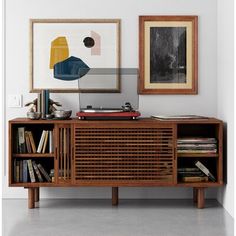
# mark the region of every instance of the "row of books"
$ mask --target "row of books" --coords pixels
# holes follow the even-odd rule
[[[51,182],[51,178],[48,174],[47,172],[42,165],[43,164],[38,163],[38,164],[33,160],[30,159],[26,160],[16,160],[15,158],[14,163],[14,182],[18,183],[21,182]]]
[[[29,131],[25,130],[25,127],[18,127],[17,139],[18,139],[16,143],[17,143],[16,152],[19,153],[45,153],[48,146],[48,152],[51,153],[53,152],[53,131],[51,130],[43,130],[41,136],[41,137],[38,145],[36,149],[35,139],[34,139],[32,131]]]
[[[197,137],[195,138],[179,138],[177,141],[177,147],[178,153],[217,153],[217,142],[216,138],[207,138]]]
[[[178,179],[183,182],[207,182],[210,180],[214,182],[217,180],[215,178],[209,170],[204,164],[199,161],[198,161],[194,163],[196,167],[178,168]]]

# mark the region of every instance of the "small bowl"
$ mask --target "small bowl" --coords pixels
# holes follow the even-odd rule
[[[53,112],[54,117],[57,119],[66,119],[70,118],[71,114],[72,114],[72,110],[66,110],[68,111],[62,110],[57,110]]]
[[[41,112],[27,112],[27,118],[34,120],[37,120],[41,118]]]

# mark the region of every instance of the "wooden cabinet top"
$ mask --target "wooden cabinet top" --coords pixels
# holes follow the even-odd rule
[[[162,124],[166,123],[171,124],[210,124],[217,124],[222,123],[222,121],[218,119],[210,117],[209,118],[199,119],[179,119],[165,120],[161,120],[154,118],[141,118],[134,120],[81,120],[77,118],[73,118],[66,120],[55,120],[57,119],[45,120],[42,119],[38,120],[33,120],[26,118],[17,118],[10,120],[9,119],[9,123],[14,124],[14,123],[35,124],[55,124],[59,123],[74,124],[78,124],[85,123],[83,124],[90,123],[113,123],[111,124],[121,123],[121,122],[125,124],[126,123],[130,124],[131,123],[158,123]]]

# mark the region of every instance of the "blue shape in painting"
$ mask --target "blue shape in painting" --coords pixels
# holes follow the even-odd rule
[[[74,80],[79,79],[85,75],[87,74],[90,69],[87,64],[86,64],[79,58],[72,56],[63,61],[59,62],[54,65],[54,76],[57,80],[58,79],[66,81],[70,81]]]

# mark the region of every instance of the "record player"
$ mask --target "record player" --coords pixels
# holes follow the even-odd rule
[[[120,93],[79,93],[79,103],[80,109],[76,114],[79,119],[119,119],[117,120],[124,119],[137,119],[141,115],[138,109],[138,105],[137,82],[137,74],[131,74],[127,75],[123,74],[122,77],[122,87]]]
[[[97,108],[94,108],[90,105],[76,113],[79,119],[135,119],[141,115],[139,111],[134,110],[132,106],[129,102],[127,102],[120,108],[105,108],[101,107]]]

